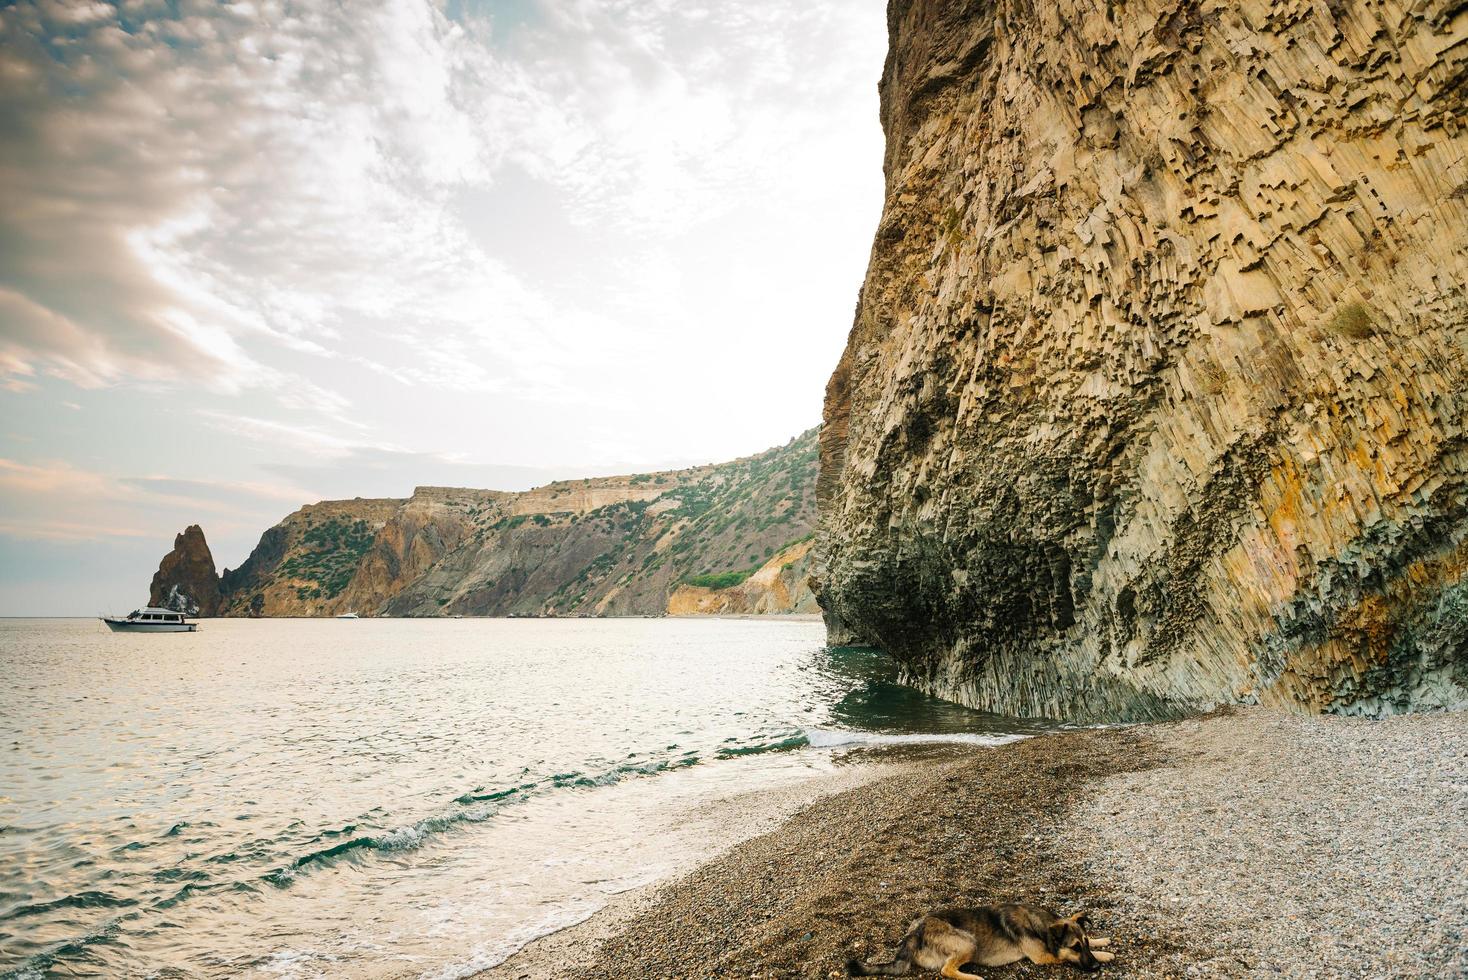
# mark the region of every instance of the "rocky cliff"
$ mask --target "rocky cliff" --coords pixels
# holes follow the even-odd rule
[[[405,504],[405,500],[386,498],[356,498],[351,500],[326,501],[304,506],[265,532],[247,560],[235,569],[222,572],[223,614],[233,616],[308,616],[339,612],[337,600],[358,570],[359,563],[374,545],[377,536]]]
[[[211,617],[219,614],[222,597],[220,581],[210,550],[200,525],[192,525],[176,536],[173,549],[163,558],[150,586],[149,606],[172,609],[193,616]]]
[[[914,683],[982,709],[1085,720],[1148,719],[1235,700],[1362,714],[1463,703],[1468,696],[1468,462],[1463,429],[1468,387],[1468,7],[1452,0],[1178,2],[892,0],[889,55],[880,86],[887,201],[847,348],[828,385],[819,492],[818,591],[835,638],[865,637],[899,658]]]
[[[814,428],[782,447],[728,463],[666,472],[555,483],[521,494],[508,494],[478,509],[453,545],[445,548],[423,573],[398,582],[379,608],[390,615],[662,615],[679,584],[709,574],[736,574],[760,566],[791,542],[810,535],[815,523],[816,435]]]
[[[418,487],[410,498],[327,501],[305,506],[265,532],[247,561],[220,578],[221,613],[236,616],[329,616],[351,611],[363,615],[662,615],[679,585],[708,576],[746,576],[761,581],[762,568],[793,543],[809,538],[815,524],[816,429],[779,448],[727,463],[663,472],[560,482],[519,493],[460,488]],[[787,612],[811,607],[803,552],[782,562],[755,612]]]

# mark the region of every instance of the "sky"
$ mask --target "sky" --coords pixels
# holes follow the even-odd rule
[[[407,496],[417,484],[520,489],[557,479],[721,461],[780,444],[819,421],[823,387],[844,346],[882,201],[881,144],[876,87],[886,48],[883,0],[322,0],[224,4],[199,0],[41,0],[0,6],[0,615],[92,614],[140,605],[155,567],[184,525],[202,524],[219,567],[239,565],[265,528],[308,501],[353,496]]]

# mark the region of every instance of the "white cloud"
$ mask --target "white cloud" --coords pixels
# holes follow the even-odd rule
[[[499,167],[512,158],[560,193],[573,224],[592,229],[608,263],[627,257],[627,245],[657,244],[787,186],[808,190],[801,160],[819,159],[817,181],[830,182],[840,157],[800,151],[847,139],[829,102],[876,74],[871,61],[831,59],[832,48],[862,48],[844,8],[837,4],[651,4],[626,0],[578,0],[538,6],[542,19],[496,44],[495,15],[455,24],[431,3],[391,0],[372,5],[186,4],[176,18],[160,8],[19,4],[0,21],[5,73],[18,80],[0,100],[8,135],[0,172],[19,203],[0,216],[8,257],[2,272],[35,321],[44,312],[66,327],[58,341],[6,321],[8,374],[49,373],[86,386],[139,380],[281,390],[308,367],[280,367],[280,351],[398,367],[405,341],[413,350],[400,380],[469,389],[562,392],[576,382],[557,377],[617,358],[629,341],[607,345],[595,296],[546,296],[511,272],[505,256],[486,254],[451,206],[456,187],[493,187]],[[634,346],[639,324],[623,322]]]
[[[357,445],[352,440],[310,425],[296,424],[218,411],[202,411],[198,416],[210,427],[249,440],[265,444],[289,453],[307,453],[328,458],[345,455]]]
[[[0,457],[0,534],[28,540],[78,541],[111,538],[137,538],[163,543],[185,523],[205,522],[221,528],[233,528],[243,519],[248,523],[300,505],[303,490],[292,484],[225,483],[160,476],[122,477],[85,469],[57,459],[32,464]]]

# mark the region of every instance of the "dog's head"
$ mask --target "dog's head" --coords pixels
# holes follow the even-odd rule
[[[1088,972],[1092,972],[1100,968],[1100,963],[1093,954],[1089,944],[1087,931],[1091,923],[1088,914],[1082,910],[1069,917],[1059,919],[1050,929],[1050,938],[1055,954]]]

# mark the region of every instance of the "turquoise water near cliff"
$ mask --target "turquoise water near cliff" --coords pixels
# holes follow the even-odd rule
[[[497,963],[528,939],[586,917],[615,895],[682,867],[704,844],[710,803],[735,793],[772,791],[829,773],[854,746],[885,741],[948,739],[986,744],[1034,730],[900,688],[887,659],[871,651],[826,649],[821,624],[800,620],[207,620],[194,635],[115,635],[93,620],[0,620],[0,962],[0,976],[461,976]]]

